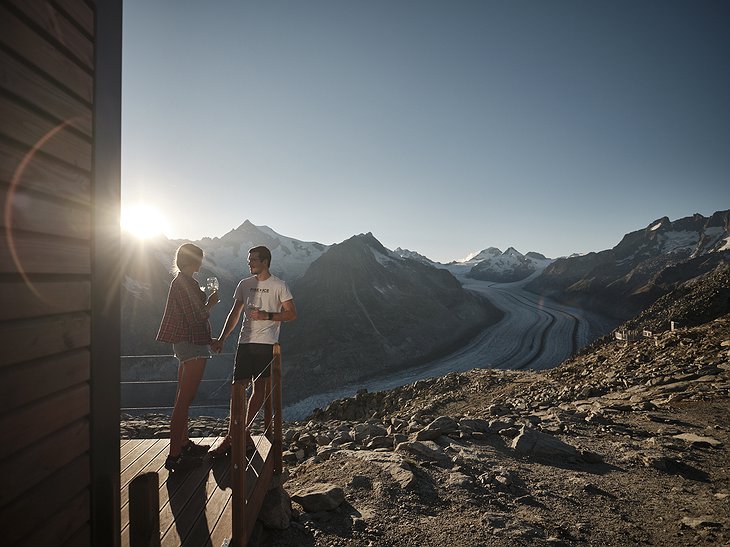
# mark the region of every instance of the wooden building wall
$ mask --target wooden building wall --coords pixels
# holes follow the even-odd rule
[[[0,239],[0,536],[2,545],[114,545],[114,492],[118,478],[118,387],[113,385],[118,363],[118,297],[113,280],[99,280],[99,271],[114,269],[115,232],[118,228],[119,182],[118,153],[120,124],[117,112],[121,99],[120,78],[121,48],[121,2],[99,2],[98,10],[90,0],[3,0],[0,4],[0,205],[2,212]],[[100,83],[97,63],[106,58],[108,76]],[[106,111],[99,114],[99,93],[104,97]],[[116,442],[116,453],[99,444]],[[102,36],[99,21],[112,30]]]

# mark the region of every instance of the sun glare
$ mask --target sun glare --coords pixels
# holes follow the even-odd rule
[[[121,214],[121,228],[125,231],[140,239],[145,239],[162,234],[167,228],[167,224],[164,215],[156,208],[147,204],[138,204],[124,208]]]

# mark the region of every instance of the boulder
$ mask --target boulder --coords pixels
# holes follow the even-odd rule
[[[672,438],[682,440],[688,443],[692,446],[717,448],[722,446],[723,443],[711,437],[700,436],[692,433],[685,433],[676,435]]]
[[[580,451],[576,448],[551,435],[523,426],[518,436],[514,438],[510,446],[517,452],[526,455],[551,459],[555,458],[570,461],[578,461],[582,459]]]
[[[289,527],[292,515],[291,500],[288,494],[281,486],[269,489],[262,504],[258,519],[265,527],[274,529],[283,530]]]
[[[379,466],[391,476],[400,486],[404,490],[414,487],[417,483],[416,478],[409,465],[400,454],[385,452],[353,451],[351,455],[365,461],[370,462]]]
[[[313,486],[297,492],[291,496],[292,500],[300,504],[306,512],[315,513],[332,510],[338,507],[344,500],[344,493],[343,489],[335,485],[325,483]]]
[[[419,431],[416,436],[416,441],[433,440],[442,435],[458,432],[459,426],[455,420],[446,416],[442,416],[435,419],[424,428]]]
[[[415,441],[400,443],[396,448],[396,452],[405,453],[422,460],[435,463],[440,466],[445,467],[451,467],[451,461],[449,457],[441,447],[432,441]]]

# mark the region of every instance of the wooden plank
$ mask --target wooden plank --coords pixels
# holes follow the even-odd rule
[[[245,429],[246,419],[246,401],[245,386],[240,382],[234,382],[232,387],[231,404],[231,463],[233,468],[231,472],[232,494],[232,525],[233,531],[231,544],[237,547],[243,547],[248,539],[245,526],[246,508],[245,498],[247,485],[245,465],[246,461],[245,453],[246,433]],[[242,462],[244,465],[236,465]]]
[[[93,103],[93,78],[90,72],[81,68],[71,60],[61,51],[35,32],[5,7],[0,4],[0,42],[33,65],[39,71],[54,79],[82,100],[89,104]]]
[[[208,504],[218,489],[219,476],[214,473],[209,473],[206,482],[200,485],[187,500],[180,500],[177,495],[170,502],[175,520],[174,526],[170,526],[162,537],[161,546],[166,547],[178,547],[187,541],[188,536],[193,534],[196,539],[190,540],[192,545],[204,545],[210,536],[211,529],[207,518]],[[229,467],[223,472],[227,474]],[[201,542],[195,543],[199,537]]]
[[[143,470],[146,471],[157,471],[160,477],[160,506],[164,505],[168,498],[167,486],[165,481],[168,474],[164,466],[165,461],[168,454],[169,441],[166,439],[160,439],[154,447],[155,449],[160,448],[159,453],[148,464]],[[128,488],[122,486],[120,499],[121,505],[121,545],[125,547],[129,546],[130,542],[129,535],[129,521]],[[125,479],[125,473],[122,476],[122,483]],[[136,440],[132,442],[140,442]]]
[[[126,487],[137,474],[153,471],[157,472],[161,468],[167,454],[166,450],[169,445],[168,439],[154,439],[154,442],[148,445],[146,451],[135,461],[124,469],[120,476],[120,486],[123,491]],[[133,444],[137,444],[144,440],[151,440],[149,439],[140,439],[138,440],[133,440]]]
[[[20,365],[0,368],[0,415],[14,409],[83,382],[88,382],[90,374],[90,356],[88,350],[79,350],[65,354],[59,355]]]
[[[0,323],[0,344],[3,348],[0,358],[0,366],[8,365],[45,357],[64,352],[83,348],[88,346],[90,342],[90,318],[88,313],[77,313],[39,319]]]
[[[246,481],[251,485],[247,490],[244,529],[244,542],[248,542],[250,538],[263,501],[270,485],[273,473],[273,466],[274,458],[263,455],[265,459],[261,460],[261,455],[257,452],[252,458],[251,467],[255,465],[257,478]],[[253,475],[253,470],[249,468],[246,473]]]
[[[28,535],[37,527],[39,522],[46,521],[65,507],[70,499],[74,498],[81,490],[87,490],[90,481],[89,462],[89,454],[84,454],[56,472],[47,479],[29,490],[11,504],[4,507],[0,514],[0,527],[5,545],[11,545]]]
[[[273,350],[274,356],[274,360],[272,372],[272,379],[273,385],[269,382],[272,387],[272,401],[274,416],[274,425],[272,451],[274,451],[273,474],[281,474],[283,469],[282,454],[283,445],[282,424],[283,417],[282,408],[282,366],[281,345],[276,343]]]
[[[0,228],[0,237],[7,244],[0,246],[0,273],[51,274],[74,274],[89,275],[91,256],[88,241],[52,237],[22,232],[14,232],[10,234]],[[11,251],[10,241],[15,252]]]
[[[30,156],[21,169],[21,165],[29,152],[30,148],[22,148],[4,141],[0,140],[0,181],[9,185],[14,182],[15,187],[40,192],[87,206],[91,204],[91,191],[90,174],[82,170],[72,168],[41,153]]]
[[[160,530],[163,541],[168,533],[177,536],[176,526],[183,526],[182,522],[177,519],[187,503],[191,502],[199,509],[204,505],[206,497],[205,488],[211,469],[206,465],[202,465],[180,476],[174,473],[167,473],[165,485],[160,497],[161,508],[160,515]],[[166,498],[164,504],[162,498]]]
[[[90,520],[90,492],[86,488],[73,499],[68,501],[67,506],[46,522],[38,522],[34,532],[22,540],[22,545],[61,545],[71,538],[82,527]]]
[[[70,54],[90,72],[94,70],[94,55],[93,42],[75,26],[47,0],[10,0],[10,4],[18,11],[25,14],[29,18],[45,32],[55,39],[58,43],[67,49]]]
[[[76,0],[54,0],[52,3],[59,9],[68,15],[71,20],[72,20],[90,36],[94,36],[94,11],[85,2]]]
[[[121,485],[126,484],[131,471],[158,471],[160,475],[160,491],[161,519],[167,532],[167,541],[178,544],[182,532],[185,546],[210,545],[207,535],[202,541],[198,542],[206,533],[210,534],[212,545],[220,545],[224,539],[230,537],[231,531],[229,472],[228,462],[217,462],[212,469],[203,467],[190,473],[204,473],[191,485],[187,477],[173,478],[173,482],[168,484],[169,475],[163,466],[167,453],[167,439],[159,439],[122,474]],[[204,480],[206,497],[205,513],[200,512],[194,523],[190,521],[194,512],[195,504],[190,505],[190,489],[196,487],[201,488]],[[122,546],[129,545],[128,508],[124,494],[126,488],[122,488]],[[260,470],[263,462],[262,457],[267,457],[271,447],[264,437],[256,437],[262,452],[255,460],[256,467]],[[214,444],[217,439],[207,438],[201,442]],[[249,469],[250,477],[248,483],[253,484],[253,471]],[[130,444],[137,446],[142,440],[130,440]],[[174,506],[180,510],[175,519]],[[150,455],[157,451],[157,455],[150,460]]]
[[[232,522],[233,518],[232,504],[233,504],[230,488],[227,488],[228,499],[225,505],[220,511],[217,522],[212,528],[211,537],[211,545],[222,545],[224,541],[232,538],[233,532]],[[253,459],[253,465],[256,467],[258,474],[263,475],[262,466],[264,459],[269,459],[269,469],[273,468],[273,454],[270,455],[271,446],[264,437],[254,436],[255,443],[260,443],[260,451]],[[250,500],[254,494],[253,489],[256,478],[256,474],[249,468],[247,472],[246,482],[247,486],[246,498]],[[212,522],[213,516],[212,513],[209,517],[209,521]],[[270,482],[270,476],[267,482],[267,489]]]
[[[78,204],[49,199],[45,195],[26,192],[21,190],[10,192],[7,186],[0,185],[0,208],[7,213],[0,218],[0,227],[10,230],[17,230],[55,236],[91,240],[91,212],[89,208]]]
[[[146,452],[156,441],[153,439],[143,439],[138,442],[128,453],[121,457],[120,464],[120,471],[123,472]]]
[[[87,171],[91,169],[92,144],[87,137],[82,137],[69,130],[68,124],[49,120],[23,105],[16,103],[6,96],[0,94],[0,117],[3,121],[0,132],[5,135],[31,148],[35,147],[43,152],[68,164]]]
[[[0,417],[0,438],[13,439],[12,443],[0,443],[0,458],[4,458],[18,452],[40,439],[89,414],[90,402],[90,394],[89,385],[85,383],[58,394],[39,401],[32,405],[28,405],[17,411],[6,414]]]
[[[229,488],[221,488],[221,483],[225,484],[229,476],[230,466],[226,466],[217,479],[213,473],[214,484],[209,483],[208,488],[209,494],[204,513],[200,514],[196,522],[192,523],[189,533],[185,536],[184,540],[183,547],[197,547],[210,544],[214,531],[223,515],[231,497],[231,492]],[[222,545],[222,542],[212,542],[212,545]],[[230,531],[230,525],[228,529]]]
[[[53,85],[40,75],[26,66],[4,51],[0,50],[0,87],[20,97],[45,113],[59,121],[71,120],[70,125],[88,136],[92,138],[92,115],[89,106]]]
[[[214,546],[223,545],[224,541],[230,539],[232,535],[232,498],[229,496],[218,520],[214,526],[211,533],[210,543]]]
[[[6,459],[0,467],[0,482],[3,486],[0,490],[0,506],[4,506],[56,472],[89,451],[89,421],[84,419],[74,423],[20,452]],[[85,480],[82,475],[75,479],[81,483]]]
[[[90,283],[87,279],[76,281],[34,281],[30,284],[21,282],[8,282],[0,284],[0,300],[3,304],[0,308],[0,321],[14,320],[85,311],[90,308]],[[0,404],[2,404],[2,397],[0,397]]]
[[[145,454],[122,472],[120,480],[121,489],[120,500],[120,504],[122,508],[122,524],[128,522],[128,511],[126,514],[124,509],[128,510],[127,506],[129,498],[129,492],[127,486],[136,475],[143,472],[160,472],[163,468],[166,459],[168,454],[168,448],[169,442],[165,439],[159,439],[156,443],[149,447]]]
[[[131,450],[136,446],[139,441],[138,439],[129,439],[120,443],[120,459],[123,457]],[[121,469],[120,472],[121,474]]]

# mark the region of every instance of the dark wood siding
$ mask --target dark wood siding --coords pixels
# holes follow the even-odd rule
[[[8,0],[0,5],[0,278],[0,450],[0,527],[3,545],[90,545],[105,537],[104,545],[116,545],[113,528],[103,524],[101,533],[94,534],[96,513],[101,510],[113,524],[114,500],[95,499],[97,490],[110,490],[119,482],[108,478],[118,471],[118,456],[105,463],[96,461],[93,449],[105,427],[96,416],[94,390],[115,375],[95,372],[97,368],[118,368],[118,339],[117,299],[113,296],[102,302],[96,295],[115,291],[113,280],[96,287],[97,268],[109,269],[108,256],[96,249],[101,243],[114,253],[114,238],[96,233],[97,226],[118,220],[119,166],[117,158],[102,166],[108,175],[105,181],[97,182],[99,131],[101,125],[104,151],[118,147],[120,119],[100,120],[95,98],[99,94],[97,16],[91,0]],[[121,2],[99,2],[99,10],[111,10],[112,41],[121,38]],[[98,413],[108,421],[118,447],[118,401],[111,396],[106,410]],[[116,361],[103,354],[102,365],[93,349],[102,342],[116,357]],[[112,87],[109,101],[120,103],[122,90]],[[118,61],[104,70],[120,72],[121,52]],[[112,483],[99,488],[95,483],[97,475]],[[111,214],[103,220],[97,210],[100,206]],[[100,315],[107,319],[101,328],[95,319]],[[107,417],[116,413],[116,427]]]

